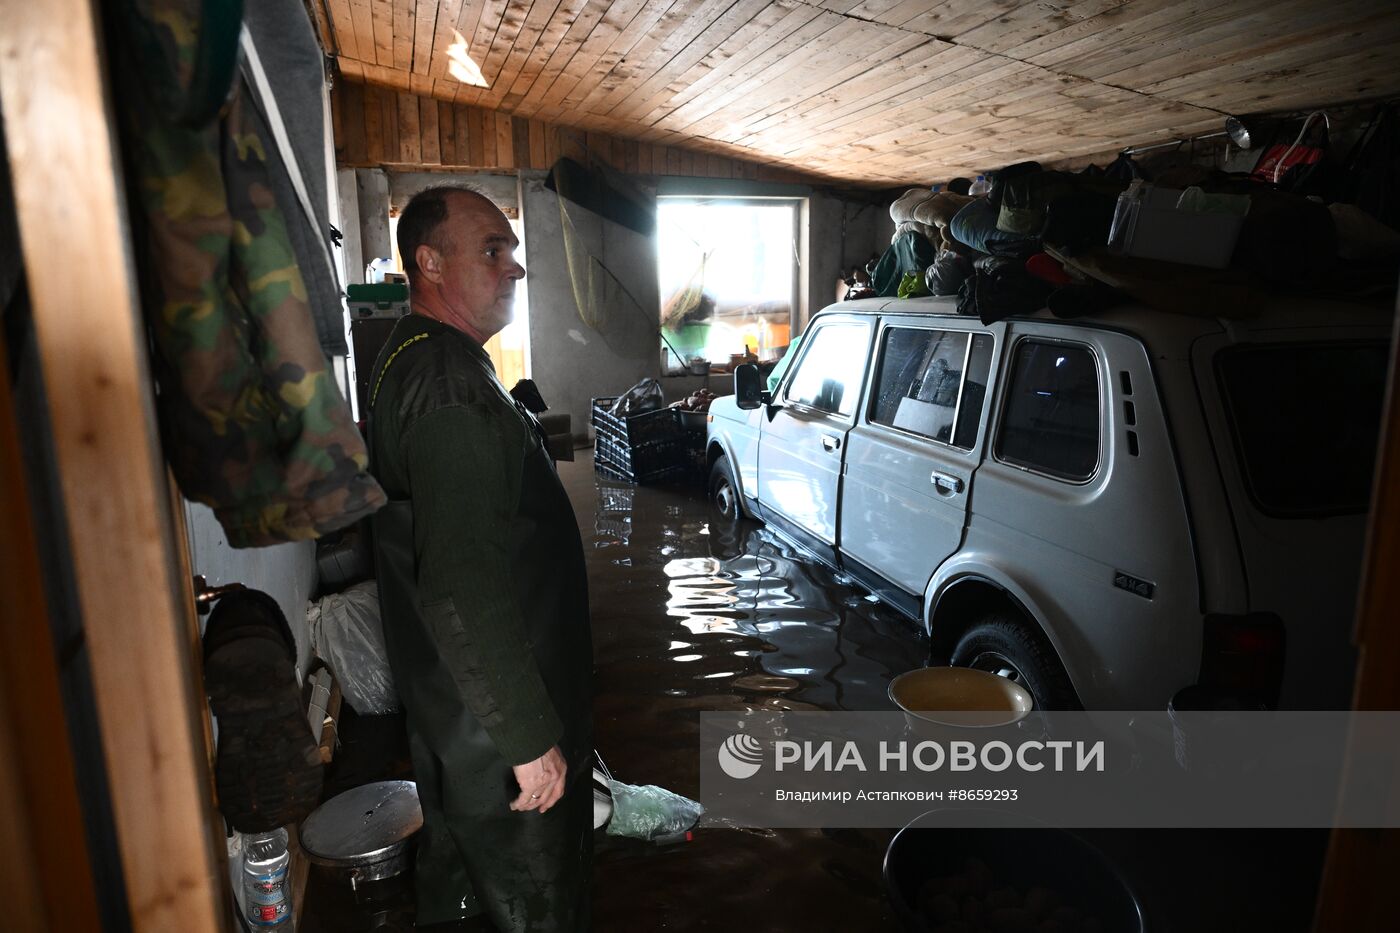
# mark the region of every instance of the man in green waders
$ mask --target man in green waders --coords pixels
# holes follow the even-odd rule
[[[417,194],[400,215],[397,240],[410,281],[412,312],[397,323],[372,373],[369,428],[372,471],[392,500],[374,516],[375,552],[388,659],[405,709],[424,826],[418,838],[416,876],[419,926],[484,915],[498,931],[572,931],[588,929],[592,852],[591,733],[591,643],[583,550],[575,518],[532,415],[515,403],[497,379],[483,344],[511,321],[515,284],[526,272],[512,256],[518,242],[504,216],[487,198],[463,188],[439,187]]]

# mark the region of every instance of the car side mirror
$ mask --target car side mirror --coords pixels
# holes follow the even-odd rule
[[[734,370],[734,383],[736,406],[744,410],[753,410],[771,401],[771,396],[764,386],[763,379],[757,366],[753,364],[742,364]]]

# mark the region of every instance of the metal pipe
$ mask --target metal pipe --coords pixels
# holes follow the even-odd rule
[[[1200,140],[1208,139],[1227,135],[1224,130],[1216,132],[1173,140],[1167,142],[1136,147],[1126,148],[1121,151],[1122,155],[1132,156],[1144,152],[1171,147],[1179,147],[1188,143],[1193,143]]]

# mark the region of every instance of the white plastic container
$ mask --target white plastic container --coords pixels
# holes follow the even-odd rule
[[[1178,189],[1143,186],[1140,191],[1129,190],[1120,195],[1110,244],[1128,256],[1221,269],[1229,265],[1245,216],[1240,214],[1182,209],[1177,206],[1183,192]]]
[[[969,189],[968,194],[973,197],[977,197],[985,195],[989,193],[991,186],[985,175],[978,175]]]

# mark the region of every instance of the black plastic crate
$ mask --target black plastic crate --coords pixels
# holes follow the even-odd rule
[[[624,418],[613,415],[608,410],[617,397],[593,398],[592,420],[595,436],[595,470],[634,483],[649,483],[683,472],[686,465],[685,439],[674,410],[665,408]]]
[[[592,413],[592,424],[596,432],[605,432],[619,442],[635,447],[648,442],[678,438],[681,434],[681,428],[674,410],[666,408],[634,415],[625,418],[613,415],[609,410],[617,397],[593,398]]]
[[[686,449],[680,438],[652,441],[633,447],[622,444],[603,432],[598,432],[595,438],[595,467],[598,471],[630,482],[642,484],[651,483],[683,472],[686,467]]]

